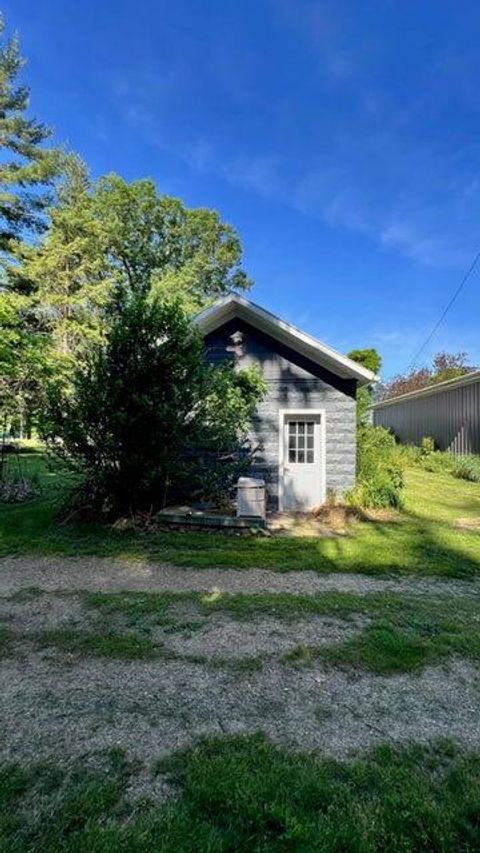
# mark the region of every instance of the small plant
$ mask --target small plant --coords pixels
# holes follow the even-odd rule
[[[436,450],[435,443],[434,439],[429,436],[424,436],[421,441],[420,447],[421,455],[424,456],[428,455],[432,453]]]

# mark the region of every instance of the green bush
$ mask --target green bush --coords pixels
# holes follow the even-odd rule
[[[175,500],[216,499],[229,493],[239,474],[248,469],[253,455],[248,436],[251,413],[263,391],[263,381],[253,370],[236,372],[230,364],[213,367],[205,363],[203,342],[180,305],[153,303],[141,297],[132,297],[119,302],[104,341],[90,348],[75,370],[70,389],[52,388],[50,403],[43,426],[43,434],[51,450],[69,466],[83,475],[84,484],[79,496],[79,505],[112,515],[144,509],[155,510]]]
[[[452,473],[454,461],[453,457],[447,452],[440,451],[435,449],[435,443],[433,438],[427,436],[422,438],[420,446],[410,445],[398,445],[396,448],[396,456],[403,469],[414,467],[434,473]]]
[[[357,434],[357,484],[348,497],[350,502],[357,506],[365,508],[386,508],[390,507],[399,508],[401,504],[401,493],[403,486],[403,469],[396,450],[395,437],[383,427],[366,425],[359,428]]]
[[[436,451],[420,456],[420,466],[423,470],[434,473],[452,473],[454,460],[452,456],[448,452]]]
[[[468,455],[467,456],[453,457],[452,460],[452,468],[451,473],[457,478],[471,481],[476,483],[480,483],[480,456]]]

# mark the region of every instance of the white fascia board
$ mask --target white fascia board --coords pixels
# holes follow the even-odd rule
[[[305,356],[343,378],[353,378],[361,385],[375,383],[378,379],[375,374],[313,337],[262,308],[239,294],[229,294],[198,314],[193,320],[205,336],[229,320],[238,317]]]

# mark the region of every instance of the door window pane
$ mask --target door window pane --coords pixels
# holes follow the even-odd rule
[[[288,459],[289,463],[298,464],[313,464],[315,460],[314,427],[314,421],[288,421]]]

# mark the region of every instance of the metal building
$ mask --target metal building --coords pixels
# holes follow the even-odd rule
[[[373,423],[390,429],[401,443],[420,444],[423,437],[428,436],[433,438],[439,449],[448,450],[457,454],[480,453],[480,370],[372,405]]]

